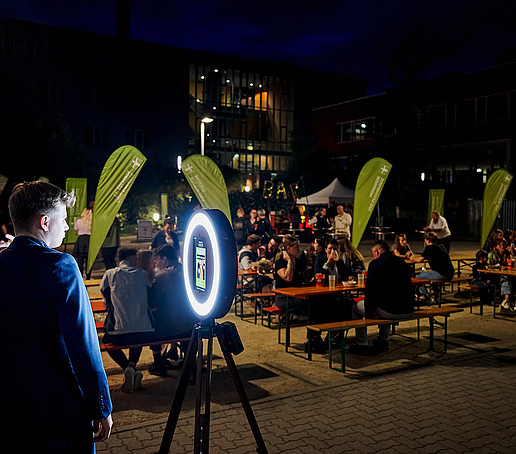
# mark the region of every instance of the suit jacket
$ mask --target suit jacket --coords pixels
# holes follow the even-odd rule
[[[107,379],[104,370],[94,321],[88,295],[75,260],[70,255],[61,253],[48,247],[44,242],[30,237],[16,237],[8,249],[0,254],[0,318],[2,325],[0,337],[3,350],[3,369],[0,375],[0,384],[3,391],[0,425],[0,434],[3,440],[10,439],[21,429],[28,440],[17,439],[18,444],[37,440],[39,446],[90,426],[92,420],[105,418],[111,413],[112,407]]]

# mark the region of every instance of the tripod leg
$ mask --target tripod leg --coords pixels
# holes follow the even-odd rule
[[[199,325],[195,325],[193,329],[185,360],[169,415],[158,454],[167,454],[170,452],[170,448],[186,392],[187,391],[188,383],[195,361],[196,356],[198,352],[198,344],[197,340],[201,337]]]
[[[212,359],[213,357],[213,326],[208,326],[208,331],[203,333],[201,337],[207,339],[206,370],[202,371],[203,359],[202,354],[198,354],[198,360],[197,364],[198,370],[198,375],[195,423],[195,429],[194,452],[197,453],[209,454],[209,448],[210,422],[211,400]],[[203,345],[202,340],[200,337],[198,351],[203,353]],[[204,403],[204,412],[202,412],[202,406]],[[201,400],[204,392],[204,401]]]
[[[262,454],[267,454],[268,452],[257,422],[241,379],[232,355],[227,346],[222,330],[218,324],[216,327],[216,334],[227,365],[230,371],[240,400],[252,431],[257,445],[257,453]]]

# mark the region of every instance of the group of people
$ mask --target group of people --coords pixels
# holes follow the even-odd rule
[[[330,276],[334,276],[336,282],[344,282],[357,279],[366,269],[363,256],[353,245],[348,235],[344,234],[340,240],[323,235],[316,237],[307,251],[302,251],[298,238],[292,235],[286,235],[282,238],[274,236],[263,248],[259,235],[249,235],[247,244],[239,250],[239,269],[247,269],[262,256],[269,258],[273,264],[272,280],[261,280],[260,285],[266,284],[275,288],[297,287],[314,281],[316,274],[322,274],[327,283]],[[315,297],[310,302],[310,312],[305,300],[289,298],[289,308],[297,315],[310,315],[309,323],[322,323],[375,315],[391,318],[405,317],[413,311],[414,297],[409,268],[403,259],[395,255],[385,241],[377,241],[373,247],[374,260],[370,263],[367,278],[365,301],[356,303],[347,294]],[[378,350],[388,350],[388,330],[382,327],[378,338],[370,348],[368,344],[367,332],[363,330],[357,333],[357,344],[350,349],[350,353],[371,354]],[[311,339],[315,351],[325,350],[327,344],[319,336]],[[275,306],[286,309],[286,297],[277,293],[274,302]]]
[[[251,209],[248,216],[245,215],[245,210],[241,207],[237,209],[236,216],[233,220],[233,228],[236,244],[238,249],[247,244],[248,237],[252,235],[256,235],[260,237],[263,244],[273,237],[273,230],[265,209]]]
[[[476,252],[476,263],[473,269],[473,282],[481,288],[480,296],[484,304],[491,304],[493,300],[495,285],[499,286],[502,299],[501,308],[502,311],[511,315],[516,313],[516,308],[513,291],[513,279],[508,276],[503,276],[498,277],[481,272],[489,267],[498,268],[505,266],[513,266],[516,256],[516,233],[512,230],[505,230],[495,229],[486,243],[483,249]]]

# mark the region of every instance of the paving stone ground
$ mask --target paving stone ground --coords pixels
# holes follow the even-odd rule
[[[516,452],[516,317],[493,317],[491,308],[485,308],[482,317],[476,305],[471,315],[464,298],[452,297],[452,303],[464,305],[464,312],[452,315],[449,321],[449,345],[447,354],[428,351],[428,325],[423,323],[421,341],[415,342],[415,324],[401,324],[397,331],[401,336],[391,337],[391,351],[378,356],[365,358],[348,355],[348,372],[344,374],[328,369],[328,355],[315,355],[311,363],[301,351],[306,331],[302,324],[293,328],[291,352],[285,353],[284,346],[277,344],[277,332],[230,314],[225,319],[235,323],[246,349],[235,359],[268,451],[272,453],[512,453]],[[103,355],[114,403],[114,429],[110,440],[96,445],[99,453],[153,453],[158,451],[179,375],[178,371],[170,372],[170,378],[155,377],[147,374],[152,355],[145,348],[139,366],[144,374],[144,392],[126,394],[119,392],[123,374],[107,356]],[[255,453],[256,445],[224,361],[216,345],[214,350],[210,448],[211,453]],[[193,451],[195,389],[189,386],[170,452],[189,453]],[[458,253],[474,253],[475,245],[464,244]]]

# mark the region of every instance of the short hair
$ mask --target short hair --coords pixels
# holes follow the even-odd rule
[[[133,248],[121,248],[119,251],[119,260],[121,261],[126,260],[130,257],[138,255],[137,254],[137,249]]]
[[[278,245],[281,244],[282,240],[279,236],[275,235],[270,238],[275,241]]]
[[[256,234],[250,234],[247,240],[247,245],[250,246],[251,246],[259,242],[261,242],[261,236]]]
[[[261,216],[265,216],[266,214],[266,213],[265,209],[262,208],[257,210],[257,214]]]
[[[245,213],[244,209],[241,207],[237,209],[237,214],[241,214],[244,215]]]
[[[169,262],[176,261],[178,260],[177,251],[173,246],[167,244],[161,246],[154,251],[155,254],[161,258],[165,257]]]
[[[480,259],[488,256],[488,253],[484,250],[478,250],[476,253],[476,259],[477,261],[480,260]]]
[[[63,203],[67,207],[71,208],[75,202],[75,197],[74,193],[68,193],[56,186],[50,183],[42,181],[32,181],[17,184],[14,188],[8,203],[9,213],[16,231],[21,230],[30,230],[33,228],[37,218],[44,215],[48,215],[58,207],[59,203]]]
[[[379,249],[385,252],[389,251],[390,249],[390,248],[387,242],[384,240],[378,239],[380,240],[375,240],[372,247],[374,250],[374,248]]]
[[[428,241],[433,244],[434,243],[436,243],[437,239],[438,239],[436,234],[432,231],[428,232],[425,232],[424,237],[424,239]]]

